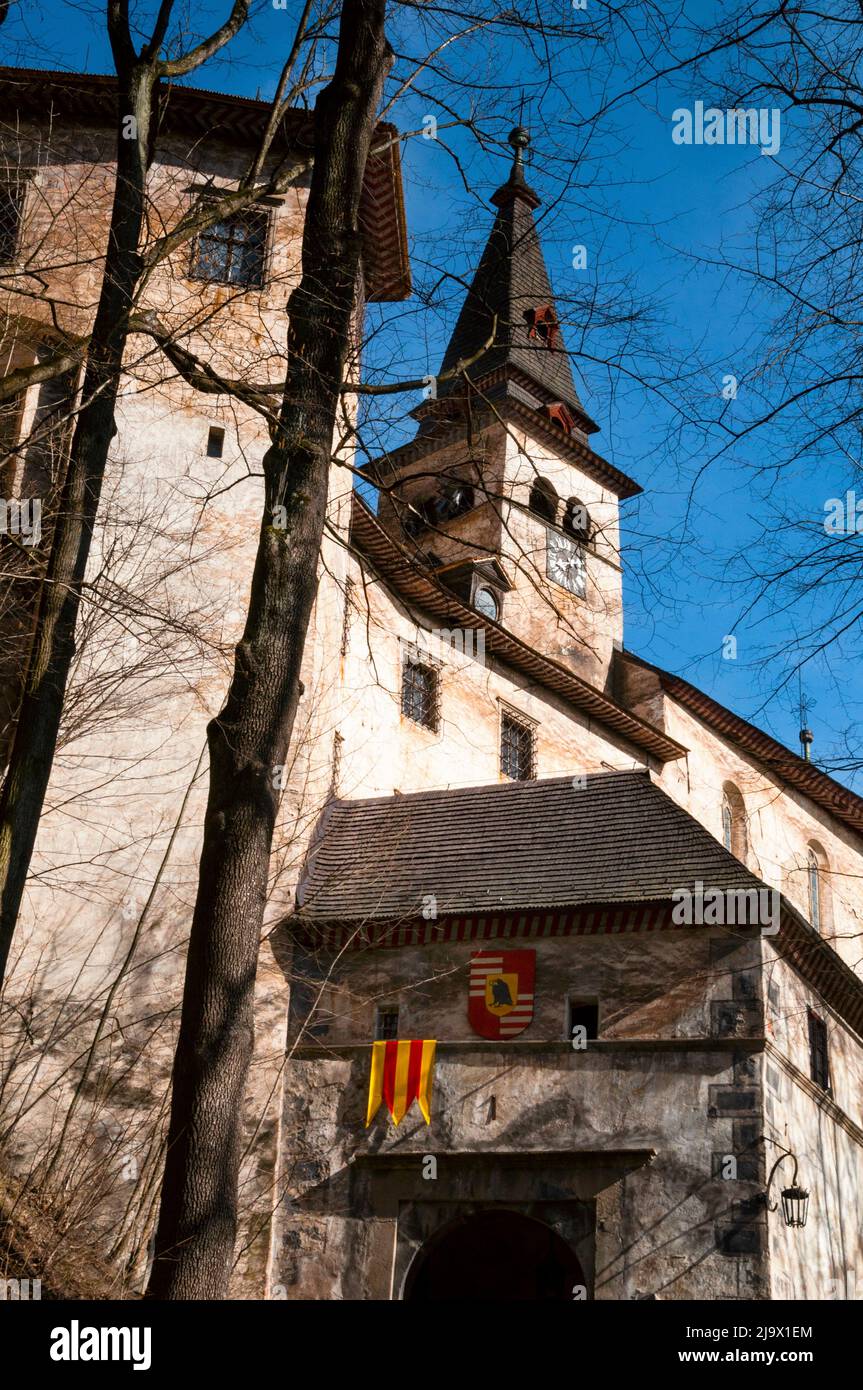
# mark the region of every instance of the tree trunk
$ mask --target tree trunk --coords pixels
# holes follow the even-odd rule
[[[82,398],[59,505],[18,720],[0,800],[0,989],[3,981],[53,761],[68,676],[74,653],[74,632],[103,478],[114,427],[114,411],[127,335],[127,323],[140,273],[139,242],[144,218],[148,139],[156,75],[152,65],[136,64],[118,74],[117,175],[102,284],[90,345]],[[123,138],[124,117],[135,116],[137,138]]]
[[[147,1296],[174,1299],[226,1297],[236,1231],[243,1097],[254,1041],[254,987],[277,803],[273,769],[285,763],[301,690],[300,672],[306,634],[317,587],[317,568],[326,510],[331,453],[340,387],[349,346],[360,265],[359,206],[364,170],[384,81],[393,58],[384,34],[385,0],[344,0],[335,74],[316,102],[314,167],[304,230],[301,282],[289,299],[288,373],[278,429],[264,460],[266,495],[248,613],[224,710],[209,724],[210,780],[198,887],[187,960],[180,1029],[174,1064],[172,1104],[155,1257]],[[276,530],[269,519],[273,507],[284,506],[287,525]]]

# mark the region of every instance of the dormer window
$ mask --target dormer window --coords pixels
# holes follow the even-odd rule
[[[553,349],[558,345],[559,335],[559,327],[556,314],[551,305],[545,304],[525,311],[525,317],[528,324],[528,339]]]
[[[554,402],[546,405],[545,409],[549,419],[566,433],[571,434],[576,430],[576,420],[567,406],[562,402]]]
[[[499,614],[499,600],[493,589],[485,585],[479,585],[474,589],[473,600],[473,608],[484,617],[496,622]]]
[[[457,596],[460,601],[490,621],[500,622],[506,594],[512,586],[498,560],[490,558],[483,560],[469,560],[439,567],[437,573],[439,580]]]

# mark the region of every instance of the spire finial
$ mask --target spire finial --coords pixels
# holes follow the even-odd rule
[[[519,124],[510,131],[508,142],[514,151],[513,173],[522,170],[523,162],[523,152],[530,144],[530,131],[524,126]]]
[[[799,736],[802,757],[807,761],[811,761],[811,747],[814,741],[814,736],[808,725],[808,711],[811,702],[804,696],[802,684],[802,674],[798,672],[799,682],[799,697],[800,727]]]
[[[514,153],[514,160],[507,181],[491,198],[492,205],[502,207],[516,199],[520,199],[533,209],[540,205],[540,198],[527,184],[524,176],[523,153],[531,143],[530,130],[520,123],[509,132],[508,142]]]

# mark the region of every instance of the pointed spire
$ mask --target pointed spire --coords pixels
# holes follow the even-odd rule
[[[440,375],[454,370],[460,362],[470,364],[464,369],[475,384],[495,374],[495,381],[482,388],[496,399],[508,395],[540,410],[559,402],[574,414],[578,428],[589,433],[597,428],[586,414],[577,394],[559,324],[554,298],[533,215],[542,201],[525,180],[524,153],[530,143],[530,133],[520,124],[510,132],[509,143],[515,153],[508,178],[490,198],[497,212],[491,232],[441,365]],[[457,394],[460,388],[457,378],[442,385],[441,396]]]

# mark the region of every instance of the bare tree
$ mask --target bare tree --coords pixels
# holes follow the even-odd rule
[[[655,540],[656,552],[665,555],[667,581],[655,580],[669,609],[675,606],[682,564],[732,600],[738,619],[732,630],[745,630],[764,682],[763,707],[780,698],[796,716],[809,668],[825,682],[844,714],[831,751],[818,739],[814,753],[823,769],[843,775],[862,768],[858,716],[845,674],[860,655],[861,514],[852,515],[861,487],[861,441],[863,437],[863,354],[861,350],[861,219],[863,132],[860,5],[846,0],[823,11],[800,3],[742,0],[706,26],[696,6],[683,7],[646,82],[671,75],[729,122],[771,121],[779,141],[764,160],[755,147],[751,202],[730,238],[718,219],[715,248],[687,258],[710,276],[735,317],[718,350],[716,332],[697,347],[669,435],[669,455],[678,460],[688,502],[678,525]],[[738,483],[749,516],[745,539],[727,542],[713,525],[711,547],[704,545],[704,527],[714,519],[699,507],[719,471]],[[728,372],[733,384],[726,393],[704,388]]]
[[[285,760],[300,696],[300,671],[307,627],[317,586],[317,564],[325,518],[332,439],[349,350],[360,259],[359,211],[362,182],[385,78],[393,58],[385,36],[383,0],[346,0],[340,17],[338,54],[333,78],[316,100],[314,169],[303,237],[303,274],[289,301],[289,370],[277,429],[264,461],[266,497],[248,615],[226,704],[209,728],[210,788],[173,1083],[171,1117],[155,1260],[148,1292],[153,1297],[224,1297],[236,1231],[236,1183],[239,1164],[240,1110],[252,1047],[254,983],[277,802],[270,769]],[[284,528],[272,526],[273,507],[284,507]]]
[[[84,342],[86,369],[44,582],[40,586],[39,605],[17,721],[0,800],[0,983],[4,975],[50,773],[74,647],[75,626],[104,473],[114,431],[114,411],[128,337],[133,330],[154,331],[151,314],[135,320],[135,309],[155,267],[191,237],[229,211],[249,205],[265,189],[287,186],[296,169],[283,170],[266,181],[260,177],[283,113],[291,98],[290,78],[310,9],[306,7],[284,68],[262,144],[238,190],[220,199],[202,199],[183,220],[153,244],[141,247],[147,208],[147,174],[153,151],[155,107],[161,80],[186,76],[218,53],[235,37],[248,16],[249,0],[234,0],[228,19],[207,38],[173,59],[161,56],[172,18],[173,0],[162,0],[151,38],[138,53],[132,39],[127,0],[111,0],[108,6],[108,30],[118,76],[116,174],[113,208],[95,318]],[[77,354],[63,341],[47,361],[12,373],[3,386],[8,400],[33,383],[66,373]],[[155,332],[163,342],[167,335],[156,325]]]

